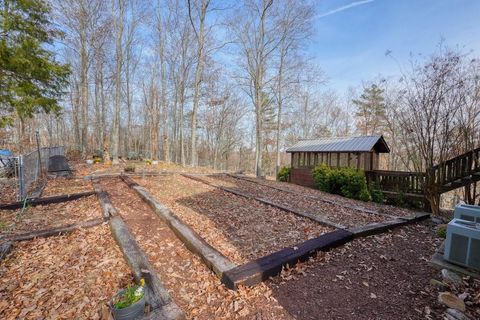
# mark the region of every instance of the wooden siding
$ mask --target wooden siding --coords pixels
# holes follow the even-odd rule
[[[300,185],[314,188],[315,186],[311,170],[311,168],[291,168],[290,182]]]

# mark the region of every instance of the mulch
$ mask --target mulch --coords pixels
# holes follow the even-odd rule
[[[39,205],[31,207],[27,205],[25,209],[5,210],[0,210],[0,231],[2,235],[23,233],[38,230],[57,227],[73,223],[81,222],[97,218],[102,218],[102,212],[96,196],[92,195],[87,197],[80,198],[76,200],[60,203],[44,205]]]
[[[310,239],[334,230],[333,228],[323,226],[309,219],[297,216],[291,213],[214,188],[179,175],[172,175],[165,177],[136,178],[136,182],[145,187],[161,202],[168,207],[210,244],[234,262],[240,264],[259,258],[287,247],[291,247]]]
[[[244,179],[251,180],[252,182],[287,190],[295,192],[300,195],[302,194],[340,203],[365,209],[380,212],[380,213],[392,215],[400,217],[406,217],[415,215],[415,211],[410,209],[386,204],[381,204],[373,202],[366,202],[358,200],[346,198],[339,195],[332,194],[315,189],[290,183],[267,179],[258,179],[253,177],[245,176]]]
[[[228,290],[197,256],[190,252],[168,227],[137,194],[118,178],[100,180],[102,188],[107,191],[114,205],[132,232],[140,246],[146,253],[149,259],[155,267],[159,276],[174,300],[186,314],[187,319],[291,319],[290,315],[282,308],[272,296],[272,291],[263,284],[261,284],[253,288],[241,288],[237,291]]]
[[[5,259],[0,262],[0,319],[100,319],[102,307],[121,289],[133,281],[130,270],[112,236],[108,225],[104,224],[98,227],[78,230],[63,236],[44,238],[39,238],[29,241],[15,243],[11,253]]]
[[[267,283],[280,303],[297,319],[356,319],[440,319],[446,307],[440,305],[437,300],[438,290],[429,284],[431,278],[438,278],[438,273],[427,263],[441,241],[435,234],[429,222],[419,224],[408,226],[383,234],[354,240],[343,247],[325,253],[321,253],[309,262],[287,271]]]
[[[208,175],[201,178],[216,184],[231,188],[259,198],[264,199],[291,209],[310,213],[326,219],[332,222],[346,226],[348,228],[361,226],[377,222],[383,222],[389,219],[384,216],[366,213],[341,206],[328,203],[318,200],[301,196],[244,180],[237,179],[226,175]]]

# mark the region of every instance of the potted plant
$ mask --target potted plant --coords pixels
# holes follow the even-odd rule
[[[141,278],[140,285],[131,285],[117,293],[110,302],[109,304],[113,314],[114,319],[119,320],[131,320],[135,319],[144,313],[145,303],[145,298],[144,279]]]

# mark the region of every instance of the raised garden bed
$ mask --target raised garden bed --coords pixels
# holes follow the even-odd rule
[[[42,193],[42,197],[45,197],[57,195],[63,195],[94,191],[90,180],[78,179],[72,179],[60,177],[57,178],[49,179],[47,184],[44,189]]]
[[[102,212],[95,194],[70,201],[45,205],[28,206],[24,209],[4,210],[0,210],[0,228],[2,236],[7,236],[62,226],[75,223],[83,222],[89,220],[102,218]]]
[[[223,175],[213,175],[201,176],[201,179],[213,184],[223,186],[249,195],[263,200],[267,200],[272,203],[277,204],[285,208],[318,216],[326,220],[336,224],[340,224],[347,228],[357,227],[373,223],[383,222],[392,219],[389,217],[372,213],[368,213],[338,205],[311,198],[304,197],[259,184],[239,179],[234,178],[230,176],[221,174]]]
[[[375,202],[366,202],[358,200],[346,198],[341,196],[324,192],[319,190],[298,185],[291,183],[282,182],[266,179],[258,179],[253,177],[241,175],[231,175],[238,179],[242,179],[254,183],[280,189],[300,196],[313,197],[333,202],[336,202],[342,205],[346,205],[370,211],[376,211],[380,213],[387,214],[399,217],[408,217],[417,215],[419,212],[405,208],[390,205],[374,203]]]
[[[271,292],[265,285],[261,284],[253,288],[240,287],[238,291],[231,291],[221,284],[220,279],[215,276],[202,261],[199,257],[188,250],[184,244],[146,202],[118,178],[114,179],[102,179],[101,183],[103,190],[107,191],[113,204],[135,237],[140,246],[156,269],[158,274],[170,293],[173,299],[182,309],[185,313],[186,318],[211,319],[231,319],[235,318],[250,319],[292,319],[272,297]]]
[[[88,229],[81,229],[63,236],[35,239],[31,241],[15,243],[11,252],[4,260],[0,261],[0,319],[75,319],[80,316],[86,319],[100,319],[102,309],[107,301],[120,289],[124,287],[132,281],[131,273],[111,235],[108,225],[103,225]]]
[[[334,230],[334,228],[323,226],[309,219],[285,212],[279,209],[256,202],[203,184],[178,175],[156,178],[134,179],[138,184],[144,187],[157,199],[171,210],[210,244],[235,263],[240,264],[259,258],[285,248],[290,247]]]

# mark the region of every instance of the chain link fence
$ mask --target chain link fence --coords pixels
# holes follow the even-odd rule
[[[32,152],[2,160],[5,164],[4,172],[11,174],[16,181],[16,190],[17,200],[21,201],[33,195],[46,180],[49,158],[56,155],[65,155],[64,146],[58,146],[56,147],[49,147],[41,148]]]

